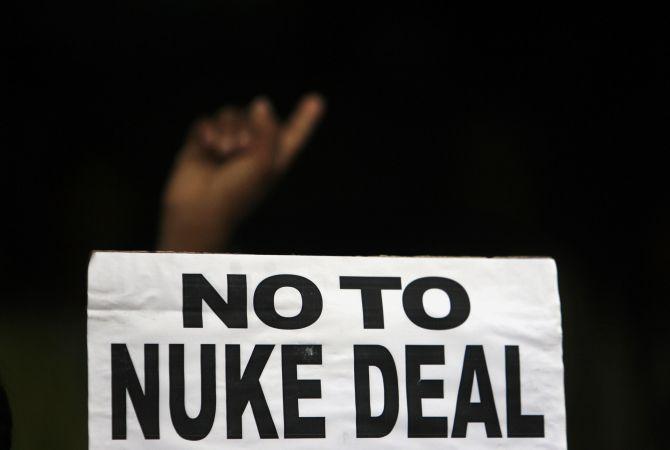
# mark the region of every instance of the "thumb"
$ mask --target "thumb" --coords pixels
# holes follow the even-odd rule
[[[325,112],[325,102],[322,96],[318,94],[310,94],[303,97],[290,117],[280,130],[279,143],[277,158],[277,167],[281,170],[287,167],[288,165],[300,151],[316,127]]]

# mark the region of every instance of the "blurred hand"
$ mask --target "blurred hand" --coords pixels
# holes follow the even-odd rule
[[[193,127],[178,157],[164,195],[163,213],[159,243],[159,250],[185,251],[220,251],[224,249],[237,225],[252,210],[280,174],[284,173],[303,146],[324,113],[324,102],[320,96],[314,94],[303,97],[289,119],[284,124],[278,121],[268,100],[263,98],[256,99],[244,110],[226,106],[214,116],[198,121]]]

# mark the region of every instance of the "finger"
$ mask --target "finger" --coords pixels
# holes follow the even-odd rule
[[[243,120],[240,111],[232,107],[225,107],[215,116],[214,121],[216,132],[213,148],[219,156],[228,156],[238,149],[238,136]]]
[[[262,129],[273,125],[275,121],[274,112],[271,102],[265,97],[260,96],[254,99],[249,106],[249,117],[251,124],[256,131],[262,131]]]
[[[240,126],[236,135],[236,146],[241,150],[245,150],[249,148],[252,141],[252,136],[250,127],[248,121],[242,121]]]
[[[278,125],[270,102],[265,98],[260,97],[251,102],[248,108],[245,126],[241,130],[239,136],[240,141],[245,142],[248,138],[248,151],[241,157],[230,161],[229,170],[222,169],[229,178],[234,165],[234,174],[245,179],[247,185],[252,185],[274,171],[275,153],[278,129]]]
[[[311,94],[302,98],[292,115],[282,128],[280,139],[280,143],[278,157],[278,165],[285,166],[291,161],[304,145],[325,112],[325,103],[322,97],[317,94]]]
[[[194,136],[197,144],[202,147],[206,148],[213,145],[216,137],[216,130],[214,125],[210,118],[204,118],[195,123],[194,130]]]
[[[249,111],[249,130],[259,152],[274,153],[274,142],[278,129],[278,125],[271,103],[265,97],[259,97],[250,104]]]
[[[212,120],[208,118],[200,118],[191,126],[183,148],[182,149],[179,156],[180,159],[199,159],[207,156],[209,150],[214,144],[216,136],[216,131]]]

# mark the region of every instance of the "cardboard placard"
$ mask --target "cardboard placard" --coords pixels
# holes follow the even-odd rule
[[[347,257],[95,252],[89,265],[88,306],[89,439],[90,449],[213,449],[228,448],[262,449],[421,448],[433,444],[465,449],[566,449],[566,440],[560,307],[555,262],[544,258]]]

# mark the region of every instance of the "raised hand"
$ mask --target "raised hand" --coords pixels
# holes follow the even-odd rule
[[[233,232],[241,220],[250,212],[281,174],[285,172],[304,145],[324,113],[324,102],[320,96],[312,94],[304,97],[299,103],[289,119],[282,123],[277,119],[268,100],[264,98],[255,99],[245,110],[226,106],[215,115],[198,121],[193,127],[178,157],[164,194],[159,250],[186,251],[208,251],[212,252],[224,250]]]

